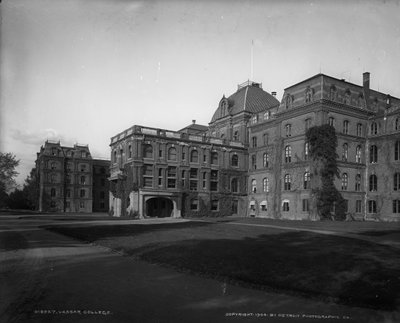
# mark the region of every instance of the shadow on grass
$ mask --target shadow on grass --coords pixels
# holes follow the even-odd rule
[[[366,231],[356,232],[356,234],[370,236],[374,236],[378,237],[380,236],[391,235],[395,234],[400,236],[400,230],[384,230],[380,231]]]
[[[153,263],[168,265],[176,269],[261,289],[282,291],[325,300],[333,300],[339,303],[377,309],[394,310],[398,304],[400,293],[398,250],[363,241],[339,237],[333,237],[301,232],[264,235],[254,238],[249,238],[242,240],[198,240],[174,242],[167,245],[154,244],[135,249],[121,248],[128,254]]]
[[[142,224],[122,225],[93,225],[87,226],[87,224],[81,227],[72,225],[73,226],[43,226],[45,229],[89,242],[94,242],[106,238],[126,236],[132,236],[152,232],[179,229],[184,229],[208,226],[214,224],[205,222],[183,222],[179,223],[166,223],[146,225]]]

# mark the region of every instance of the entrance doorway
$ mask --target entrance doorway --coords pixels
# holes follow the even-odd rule
[[[146,215],[149,217],[154,217],[159,218],[170,217],[172,216],[173,208],[173,204],[171,200],[166,198],[152,198],[146,201]]]

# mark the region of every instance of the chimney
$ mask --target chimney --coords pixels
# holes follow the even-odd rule
[[[196,120],[192,120],[192,124],[195,124],[196,122]]]
[[[275,97],[276,97],[277,93],[278,92],[274,91],[270,93],[272,94],[271,95]]]
[[[370,73],[368,72],[364,72],[363,75],[363,91],[366,104],[367,108],[369,108],[370,104],[369,105],[370,93]]]

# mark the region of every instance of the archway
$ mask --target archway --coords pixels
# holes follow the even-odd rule
[[[152,198],[146,201],[146,216],[159,218],[170,217],[173,215],[173,204],[171,200],[167,198],[162,198],[158,197],[156,198]]]

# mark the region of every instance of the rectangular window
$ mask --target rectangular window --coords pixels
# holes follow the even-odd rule
[[[369,200],[368,203],[368,213],[376,213],[377,211],[376,201],[374,200]]]
[[[400,214],[400,200],[393,200],[393,213],[398,214]]]
[[[181,184],[182,188],[185,188],[186,186],[186,171],[184,170],[182,170],[181,175]]]
[[[194,168],[191,168],[190,170],[189,189],[192,191],[197,191],[198,187],[198,169]]]
[[[167,172],[167,187],[170,188],[176,188],[176,183],[177,171],[176,167],[168,167]]]
[[[217,191],[218,189],[218,171],[216,170],[211,170],[210,179],[210,190],[213,191]]]
[[[303,199],[302,202],[302,211],[305,212],[309,212],[309,199]]]
[[[283,201],[283,210],[284,212],[288,212],[289,210],[289,202],[285,201],[284,203]]]
[[[85,190],[80,190],[80,197],[85,197]]]
[[[362,211],[362,201],[360,200],[356,200],[356,211],[354,212],[358,213],[361,213]]]
[[[219,203],[218,200],[212,200],[211,203],[211,211],[218,211],[219,207]]]
[[[85,207],[85,203],[86,202],[82,201],[80,203],[80,209],[84,209]]]
[[[162,158],[163,156],[163,152],[161,148],[159,151],[159,158]]]
[[[257,137],[252,137],[252,147],[255,148],[257,147]]]
[[[71,191],[72,190],[68,189],[66,191],[66,197],[70,198],[71,196]]]
[[[362,124],[358,123],[357,126],[357,136],[361,137],[362,135]]]
[[[197,199],[192,199],[190,205],[190,210],[195,211],[199,210],[198,209],[198,207],[199,203]]]

